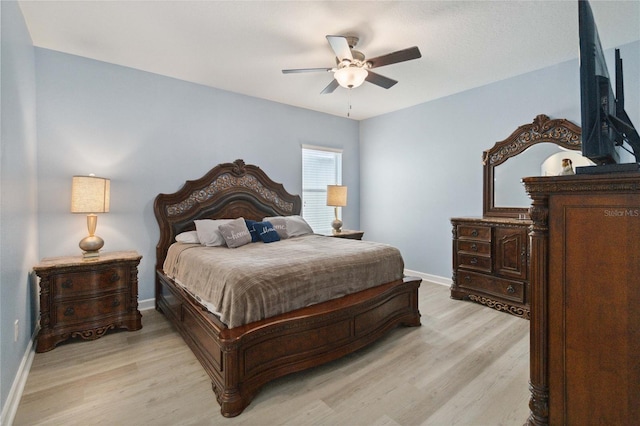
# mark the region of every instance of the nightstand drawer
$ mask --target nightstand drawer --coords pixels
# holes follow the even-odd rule
[[[85,295],[95,295],[124,288],[128,283],[128,270],[123,267],[113,267],[100,270],[81,272],[70,272],[52,276],[54,295],[55,300],[69,297],[73,297]]]
[[[55,323],[63,322],[65,326],[90,320],[97,320],[103,317],[127,312],[126,293],[115,293],[117,294],[106,295],[102,297],[82,300],[75,300],[68,302],[62,302],[55,305]]]

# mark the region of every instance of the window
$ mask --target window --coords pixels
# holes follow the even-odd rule
[[[326,205],[327,185],[340,185],[342,181],[342,150],[303,145],[302,150],[302,198],[303,204],[302,215],[316,233],[327,234],[331,233],[331,223],[335,217],[334,208]]]

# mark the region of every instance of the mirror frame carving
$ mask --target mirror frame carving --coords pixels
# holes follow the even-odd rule
[[[547,115],[541,114],[535,117],[532,123],[519,126],[509,137],[496,143],[492,148],[484,151],[482,160],[483,164],[484,185],[483,202],[483,217],[497,217],[522,218],[523,213],[528,219],[528,207],[521,208],[515,207],[500,207],[494,205],[494,168],[509,159],[520,154],[530,147],[539,143],[550,142],[571,150],[581,150],[581,128],[573,123],[565,119],[550,119]]]

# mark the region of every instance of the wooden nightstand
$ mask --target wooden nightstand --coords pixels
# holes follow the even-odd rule
[[[348,230],[344,229],[339,233],[333,233],[328,236],[339,238],[353,239],[357,240],[361,240],[364,234],[364,231]]]
[[[137,267],[142,257],[135,251],[122,251],[102,254],[97,259],[85,260],[80,256],[46,258],[33,268],[40,279],[40,329],[37,340],[36,352],[44,352],[54,349],[57,344],[72,337],[77,337],[87,340],[97,339],[111,329],[122,328],[132,331],[142,329],[141,315],[138,309],[138,288]]]

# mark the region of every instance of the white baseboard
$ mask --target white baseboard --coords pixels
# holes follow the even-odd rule
[[[13,382],[5,404],[4,404],[0,418],[0,425],[6,425],[8,426],[12,424],[20,402],[35,354],[35,344],[39,328],[37,327],[26,349],[18,370]]]
[[[138,309],[141,311],[153,309],[155,309],[155,298],[150,298],[152,299],[147,299],[139,301],[138,302]]]
[[[434,275],[420,272],[406,269],[405,268],[404,272],[406,276],[413,276],[421,278],[424,280],[441,285],[449,287],[452,283],[452,279]]]

